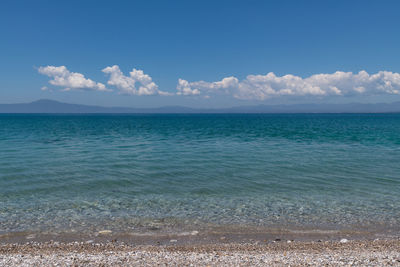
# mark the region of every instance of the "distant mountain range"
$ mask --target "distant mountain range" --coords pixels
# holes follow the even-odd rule
[[[174,113],[396,113],[400,112],[400,102],[369,104],[356,103],[346,104],[304,104],[282,105],[270,105],[242,106],[229,108],[211,109],[193,108],[177,106],[171,106],[156,108],[140,108],[118,107],[107,107],[84,105],[64,103],[52,100],[42,99],[31,103],[11,104],[0,104],[0,113],[87,113]]]

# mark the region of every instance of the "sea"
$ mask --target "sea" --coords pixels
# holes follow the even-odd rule
[[[107,229],[118,232],[180,231],[184,229],[197,229],[210,226],[270,227],[328,229],[350,229],[365,228],[400,229],[400,114],[129,114],[125,115],[1,114],[0,119],[0,233],[37,232],[91,232]]]

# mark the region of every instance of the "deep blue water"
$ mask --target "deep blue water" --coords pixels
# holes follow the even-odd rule
[[[333,114],[255,115],[0,115],[0,232],[60,230],[90,231],[106,227],[118,230],[209,224],[222,225],[251,225],[260,226],[277,225],[324,226],[335,227],[386,225],[396,227],[400,225],[400,114]]]

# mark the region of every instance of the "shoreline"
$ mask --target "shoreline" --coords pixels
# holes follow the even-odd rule
[[[183,228],[153,229],[145,231],[130,230],[122,231],[117,231],[105,228],[98,231],[86,232],[80,232],[72,230],[63,232],[49,231],[36,232],[32,231],[0,233],[0,245],[5,244],[24,244],[28,242],[44,243],[49,242],[67,243],[72,242],[97,243],[120,242],[127,244],[136,246],[145,245],[168,245],[172,243],[179,245],[191,245],[226,244],[230,243],[245,244],[261,244],[276,241],[294,241],[307,242],[338,241],[342,239],[361,241],[369,241],[378,239],[395,240],[400,239],[400,230],[393,228],[364,227],[332,228],[292,227],[257,227],[234,225],[221,225],[219,226],[213,226],[181,229]]]
[[[115,232],[106,229],[92,233],[66,232],[62,233],[36,232],[20,232],[8,233],[0,235],[0,267],[27,266],[184,266],[343,266],[400,266],[400,232],[375,228],[343,229],[300,228],[242,227],[235,225],[203,228],[196,230],[179,230],[163,229],[166,231],[130,232]]]

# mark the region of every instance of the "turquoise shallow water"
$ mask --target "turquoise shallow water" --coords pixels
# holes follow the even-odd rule
[[[377,226],[398,227],[400,223],[400,115],[396,114],[334,114],[253,115],[0,115],[0,232],[60,230],[90,231],[98,229],[133,230],[194,226],[206,224],[263,226],[274,225],[289,225],[321,227]]]

